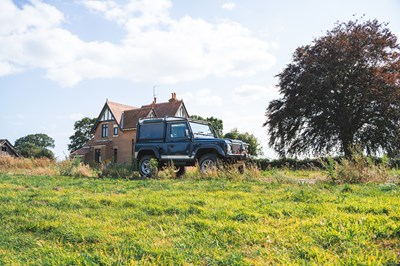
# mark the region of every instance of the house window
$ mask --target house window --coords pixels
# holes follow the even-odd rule
[[[114,163],[117,163],[118,159],[118,149],[114,149],[113,158]]]
[[[97,163],[101,163],[101,149],[95,149],[95,160]]]
[[[107,138],[108,136],[108,124],[103,124],[102,127],[102,138]]]
[[[113,135],[116,136],[118,135],[118,126],[115,125],[113,129]]]
[[[8,147],[4,146],[1,148],[2,152],[7,152],[7,148]]]

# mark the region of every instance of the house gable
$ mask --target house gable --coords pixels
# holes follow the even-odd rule
[[[128,110],[137,109],[136,107],[121,104],[113,102],[107,100],[100,113],[92,129],[92,133],[94,133],[95,132],[97,127],[100,122],[104,122],[115,121],[118,126],[122,131],[123,128],[123,124],[122,126],[124,116],[124,112]]]
[[[10,142],[6,139],[0,139],[0,156],[9,155],[17,157],[21,157],[21,156]]]

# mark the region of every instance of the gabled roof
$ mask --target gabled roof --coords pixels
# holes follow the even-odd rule
[[[123,113],[128,110],[137,109],[137,107],[135,107],[118,103],[110,101],[107,100],[106,104],[109,108],[115,119],[119,126],[120,125],[121,127],[122,117]]]
[[[145,105],[140,108],[147,108],[151,107],[153,108],[155,112],[157,117],[174,116],[175,116],[183,102],[182,100],[170,100],[169,102],[159,103],[157,104]]]
[[[122,130],[127,129],[132,129],[136,128],[137,123],[141,117],[142,118],[149,117],[153,112],[153,116],[157,117],[176,116],[179,109],[182,105],[186,113],[188,113],[182,100],[178,100],[176,97],[176,93],[172,93],[172,98],[167,102],[159,103],[155,103],[156,99],[155,98],[153,103],[148,105],[144,105],[139,108],[110,101],[107,100],[101,111],[95,124],[92,129],[92,133],[96,129],[101,119],[103,112],[108,108],[115,120],[118,125]]]
[[[12,150],[15,155],[15,156],[20,157],[21,157],[21,156],[12,144],[6,139],[0,139],[0,147],[6,145],[11,149],[9,150]]]
[[[94,132],[101,119],[103,112],[108,108],[112,114],[118,126],[122,129],[123,113],[128,110],[134,109],[138,108],[131,106],[109,101],[108,98],[102,109],[95,123],[92,128],[92,133]]]
[[[152,106],[148,106],[146,107],[139,108],[137,109],[129,110],[124,112],[124,129],[131,129],[136,128],[137,122],[138,122],[140,118],[147,117],[150,115],[153,110]]]

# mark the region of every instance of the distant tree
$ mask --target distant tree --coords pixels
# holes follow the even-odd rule
[[[50,159],[54,159],[54,154],[49,148],[55,148],[54,141],[52,138],[45,134],[31,134],[24,137],[22,137],[16,140],[14,145],[18,152],[24,157],[30,157],[37,158],[46,157]]]
[[[223,133],[223,121],[220,119],[216,118],[212,116],[210,117],[204,118],[200,116],[194,115],[193,115],[189,118],[196,120],[209,122],[212,126],[216,132],[216,133],[218,137],[222,137]]]
[[[71,142],[68,146],[68,150],[71,152],[75,151],[83,147],[93,136],[91,132],[92,129],[97,119],[98,118],[90,118],[86,117],[79,120],[74,123],[74,129],[75,131],[74,135],[70,136],[69,138]]]
[[[322,155],[334,151],[343,152],[346,156],[350,156],[352,147],[358,145],[367,153],[386,152],[390,155],[394,155],[399,152],[400,141],[400,48],[395,34],[391,33],[386,24],[381,24],[377,20],[362,22],[356,20],[345,23],[339,23],[323,37],[317,38],[311,44],[297,48],[293,56],[292,62],[277,76],[279,80],[278,84],[282,98],[270,102],[266,114],[267,119],[264,126],[268,126],[268,131],[270,136],[269,145],[275,149],[281,157],[306,154]]]
[[[249,144],[249,153],[256,156],[258,155],[262,155],[262,146],[261,146],[259,141],[254,135],[247,132],[243,133],[240,133],[237,128],[233,128],[230,132],[225,134],[224,138],[232,139],[241,140]]]

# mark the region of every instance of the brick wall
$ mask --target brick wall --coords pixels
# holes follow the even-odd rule
[[[114,150],[117,149],[117,163],[124,163],[128,164],[132,163],[133,149],[132,145],[132,141],[136,138],[136,130],[127,130],[123,131],[118,127],[118,134],[114,136],[114,126],[118,126],[115,121],[109,121],[107,122],[100,122],[97,127],[94,134],[94,142],[91,147],[90,152],[85,155],[85,162],[95,161],[95,150],[100,148],[101,152],[101,158],[102,162],[114,162]],[[108,124],[108,137],[104,138],[102,136],[102,125]]]

